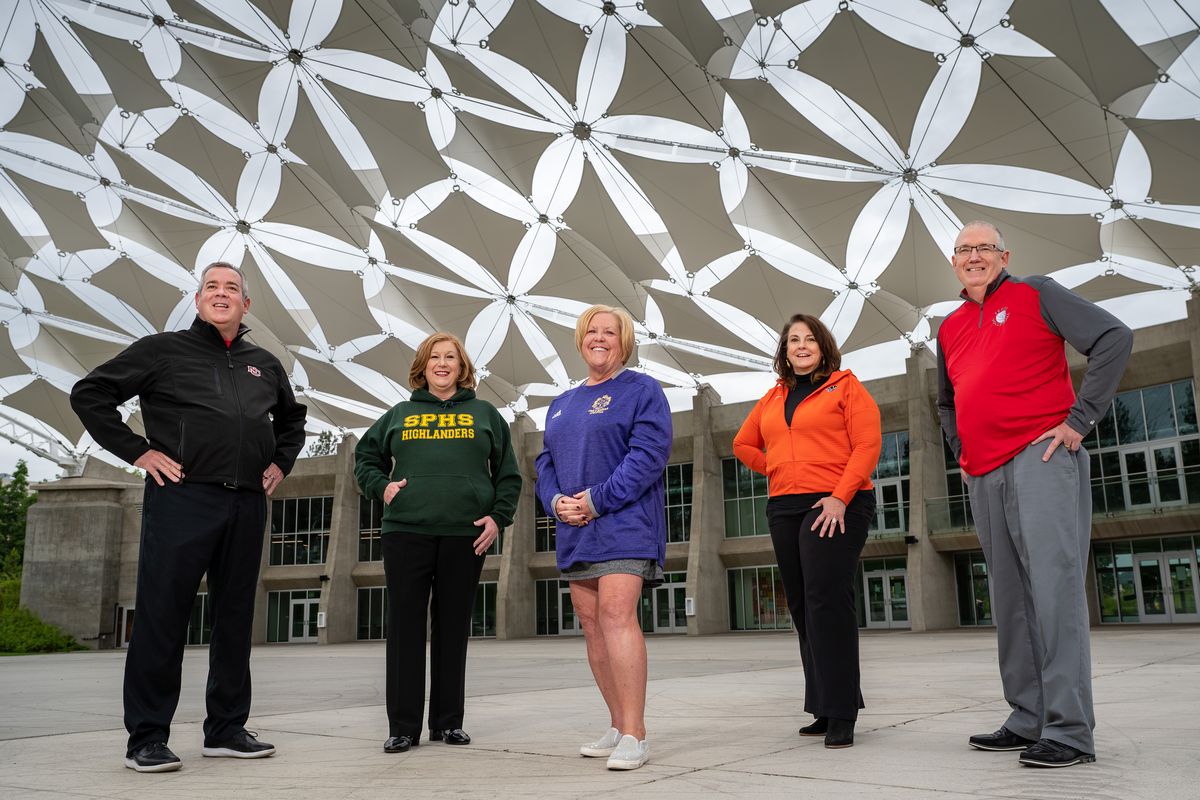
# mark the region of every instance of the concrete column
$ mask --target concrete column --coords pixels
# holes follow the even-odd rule
[[[958,623],[953,556],[935,550],[928,529],[925,501],[946,495],[943,437],[936,411],[936,359],[928,349],[921,348],[910,355],[906,362],[907,376],[906,388],[909,424],[910,492],[909,531],[916,541],[907,547],[907,582],[909,615],[913,632],[957,627]]]
[[[721,404],[721,397],[711,386],[703,384],[693,399],[693,489],[687,573],[686,594],[694,602],[695,614],[687,618],[689,636],[727,632],[729,628],[726,571],[718,550],[724,538],[721,459],[712,434],[712,409]]]
[[[124,492],[139,483],[137,478],[100,462],[98,467],[85,470],[85,474],[38,486],[38,501],[28,510],[25,551],[20,602],[44,621],[63,629],[84,645],[97,650],[115,647],[114,610],[118,603],[124,511],[121,501]]]
[[[522,488],[513,525],[504,531],[497,588],[496,631],[497,639],[512,639],[533,637],[535,633],[535,602],[534,583],[529,567],[535,546],[534,537],[535,498],[534,490],[535,474],[534,461],[540,449],[540,440],[533,420],[527,415],[520,415],[510,426],[514,449],[522,479]]]
[[[354,474],[354,451],[358,438],[349,434],[340,443],[336,452],[333,470],[333,506],[330,528],[330,535],[324,574],[328,579],[321,582],[320,610],[326,613],[326,628],[318,630],[318,642],[322,644],[355,641],[357,637],[357,588],[353,579],[353,570],[358,561],[359,519],[359,495]]]
[[[1190,347],[1191,375],[1196,383],[1200,385],[1200,297],[1193,293],[1186,302],[1187,316],[1186,321],[1188,341]]]

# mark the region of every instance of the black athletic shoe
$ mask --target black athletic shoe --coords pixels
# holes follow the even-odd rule
[[[993,733],[987,734],[974,735],[969,738],[969,745],[976,749],[992,751],[1002,751],[1023,750],[1035,744],[1035,740],[1027,739],[1009,731],[1006,727],[1002,727]]]
[[[152,742],[143,745],[129,752],[124,761],[126,767],[139,772],[165,772],[178,770],[183,765],[181,761],[167,746],[165,742]]]
[[[1070,746],[1044,737],[1031,746],[1020,756],[1019,761],[1023,765],[1033,767],[1064,767],[1078,764],[1095,762],[1095,755],[1083,752]]]
[[[258,741],[255,733],[243,730],[224,742],[214,743],[206,742],[201,751],[204,757],[226,757],[248,759],[268,757],[274,755],[276,751],[273,745]]]

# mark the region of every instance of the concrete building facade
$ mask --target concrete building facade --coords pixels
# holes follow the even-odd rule
[[[1197,425],[1194,377],[1200,373],[1200,312],[1193,298],[1187,319],[1137,331],[1132,358],[1110,412],[1085,442],[1092,460],[1093,546],[1087,577],[1092,624],[1200,623],[1197,607],[1200,543],[1200,429]],[[935,357],[924,348],[912,352],[903,374],[866,383],[882,412],[885,448],[876,472],[877,520],[862,557],[858,587],[860,626],[923,630],[991,624],[988,578],[957,468],[947,454],[935,411]],[[766,483],[732,459],[732,441],[752,403],[725,404],[710,386],[702,386],[688,411],[674,414],[674,442],[667,472],[667,584],[644,593],[640,614],[646,632],[697,634],[791,627],[765,522]],[[300,460],[273,498],[265,537],[256,611],[255,642],[332,642],[383,638],[386,626],[378,505],[361,497],[353,480],[353,437],[346,438],[335,455]],[[138,477],[92,459],[80,476],[39,485],[39,501],[30,509],[22,603],[92,647],[123,647],[133,626],[142,485]],[[535,498],[533,462],[542,447],[542,435],[526,416],[511,425],[525,483],[515,520],[485,560],[472,634],[510,638],[578,633],[578,625],[554,563],[553,525]],[[188,642],[207,641],[207,600],[201,585]],[[1067,348],[1077,383],[1085,361]]]

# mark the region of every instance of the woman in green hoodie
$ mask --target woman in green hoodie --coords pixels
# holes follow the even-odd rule
[[[470,744],[470,738],[462,729],[467,641],[475,595],[487,549],[512,521],[522,484],[507,424],[494,406],[475,397],[475,371],[460,341],[452,333],[433,333],[419,347],[409,374],[412,398],[391,408],[368,430],[356,448],[355,476],[365,497],[383,501],[382,544],[388,599],[388,626],[386,648],[386,700],[390,728],[384,752],[403,752],[419,743],[424,702],[426,613],[432,592],[430,738],[452,744]]]

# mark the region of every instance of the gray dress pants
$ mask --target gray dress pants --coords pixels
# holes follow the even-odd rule
[[[970,503],[988,568],[998,640],[999,663],[1005,699],[1013,710],[1004,725],[1013,733],[1031,739],[1047,738],[1095,754],[1088,611],[1085,593],[1085,574],[1090,543],[1091,518],[1090,463],[1085,449],[1071,453],[1060,445],[1047,463],[1041,460],[1049,444],[1044,441],[1026,448],[1006,463],[982,476],[969,478]]]

